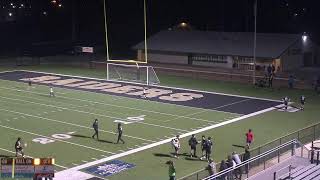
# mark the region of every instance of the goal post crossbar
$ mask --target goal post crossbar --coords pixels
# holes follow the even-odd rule
[[[141,66],[137,64],[136,65],[130,64],[125,64],[107,63],[106,65],[107,75],[107,80],[118,81],[131,82],[144,84],[148,85],[157,84],[161,83],[157,75],[152,66]]]

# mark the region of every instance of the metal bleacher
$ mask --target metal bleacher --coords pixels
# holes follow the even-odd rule
[[[300,166],[293,169],[290,175],[282,178],[280,179],[284,180],[288,179],[295,180],[320,180],[320,165],[311,164],[307,166]]]

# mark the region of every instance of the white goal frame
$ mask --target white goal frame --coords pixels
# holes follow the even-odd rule
[[[160,84],[160,81],[157,75],[152,66],[139,66],[139,65],[137,62],[136,65],[128,64],[109,63],[106,64],[107,76],[107,80],[110,81],[127,82],[132,83],[143,84],[145,83],[131,81],[110,79],[110,73],[109,75],[110,69],[109,71],[110,65],[126,67],[136,67],[137,69],[142,68],[146,68],[146,85],[149,85]],[[149,76],[151,71],[153,71],[154,76],[156,80],[159,83],[150,83],[150,81]],[[119,77],[121,77],[120,73],[119,75],[118,73]]]

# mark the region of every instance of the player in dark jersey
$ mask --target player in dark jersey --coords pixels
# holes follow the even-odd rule
[[[118,135],[117,144],[118,144],[120,140],[124,145],[125,141],[122,139],[123,129],[122,124],[120,123],[118,123],[118,129],[117,127]]]
[[[18,157],[18,154],[21,154],[22,157],[24,157],[24,152],[23,147],[22,140],[19,136],[15,144],[16,157]]]
[[[96,135],[98,140],[99,140],[99,136],[98,133],[99,135],[98,123],[98,119],[95,119],[95,120],[92,126],[95,132],[92,136],[92,138],[95,138]]]
[[[301,108],[299,109],[304,110],[305,101],[306,99],[304,95],[303,94],[300,98]]]
[[[206,141],[207,141],[204,135],[203,134],[201,142],[202,156],[200,158],[201,160],[205,157],[206,153],[205,155],[206,151],[206,145],[207,145]]]
[[[197,140],[194,133],[193,135],[192,133],[192,136],[189,140],[189,145],[191,149],[190,153],[190,157],[197,157],[196,152],[196,148],[199,142]]]
[[[206,142],[206,160],[209,161],[211,157],[213,142],[211,141],[211,137],[208,137],[207,141]]]

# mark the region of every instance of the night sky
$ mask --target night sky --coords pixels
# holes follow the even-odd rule
[[[1,32],[0,36],[1,40],[0,45],[2,48],[1,54],[5,48],[7,51],[19,49],[21,47],[28,47],[32,44],[40,42],[59,41],[61,44],[104,45],[104,37],[103,0],[0,0],[0,26]],[[166,30],[175,26],[181,22],[187,22],[196,30],[225,31],[253,31],[253,0],[147,0],[148,27],[148,36],[163,30]],[[300,33],[307,32],[313,41],[320,43],[320,24],[319,15],[320,5],[319,0],[258,0],[258,20],[257,31],[271,33]],[[139,42],[143,40],[143,0],[107,0],[108,18],[109,25],[110,47],[113,55],[124,54],[129,54],[129,48]]]

